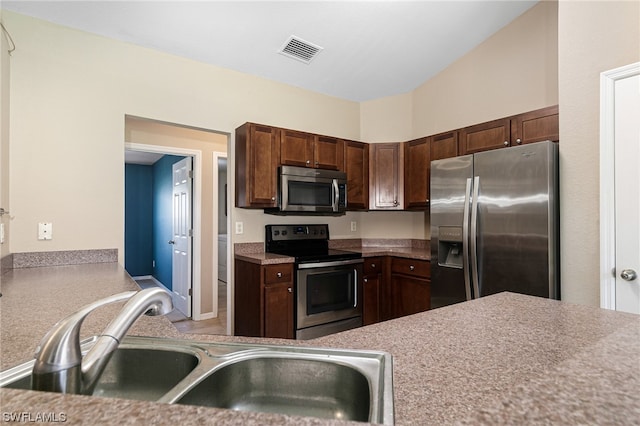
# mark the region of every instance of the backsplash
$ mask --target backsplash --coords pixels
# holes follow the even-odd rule
[[[62,251],[13,253],[12,260],[7,267],[12,269],[39,267],[69,265],[95,263],[109,263],[118,261],[118,249],[98,249],[94,250],[78,250]]]

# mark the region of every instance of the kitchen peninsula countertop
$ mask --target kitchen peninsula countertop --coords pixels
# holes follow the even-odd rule
[[[367,239],[363,240],[359,239],[329,240],[329,248],[338,249],[360,253],[363,257],[386,256],[391,256],[421,260],[430,260],[431,257],[430,252],[429,240],[401,239]],[[296,260],[290,256],[280,255],[264,252],[264,243],[240,243],[235,245],[235,258],[241,260],[262,265],[288,263],[292,263]]]
[[[205,335],[181,335],[164,317],[142,317],[128,334],[173,337],[220,342],[234,341],[377,350],[388,351],[393,357],[395,420],[398,425],[415,424],[635,424],[640,416],[640,316],[510,293],[503,293],[476,300],[360,328],[306,342]],[[3,369],[29,359],[41,337],[56,321],[86,303],[116,292],[138,288],[118,264],[85,265],[11,270],[2,276],[0,351]],[[261,413],[247,413],[209,408],[7,389],[0,389],[2,419],[11,413],[64,413],[67,424],[208,424],[313,425],[344,424],[344,422]],[[98,334],[119,308],[118,304],[103,308],[88,317],[82,335]]]

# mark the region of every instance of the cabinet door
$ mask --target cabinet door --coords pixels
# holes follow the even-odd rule
[[[430,280],[422,279],[406,275],[391,273],[391,286],[393,290],[393,294],[394,318],[409,315],[428,310],[430,307]]]
[[[313,159],[313,142],[312,135],[304,132],[285,129],[281,129],[280,150],[281,165],[286,165],[306,167],[315,167]]]
[[[347,210],[367,210],[369,203],[369,145],[364,143],[352,141],[345,141],[345,169],[347,176]]]
[[[511,141],[513,145],[532,143],[541,141],[550,140],[555,142],[559,142],[559,110],[558,105],[537,110],[518,115],[512,118],[511,123]]]
[[[280,161],[278,138],[278,129],[272,127],[250,123],[246,124],[236,129],[236,203],[237,207],[255,208],[276,207],[277,182],[277,167]]]
[[[293,322],[294,318],[293,307],[293,287],[292,283],[283,283],[281,284],[273,284],[264,286],[264,312],[265,316],[264,323],[264,337],[275,338],[287,338],[292,339],[294,335],[294,327]]]
[[[318,168],[344,171],[344,141],[336,138],[318,135],[314,135],[314,167]]]
[[[363,279],[363,325],[368,325],[376,323],[380,321],[380,275],[366,275]]]
[[[458,131],[452,131],[432,136],[431,138],[430,149],[431,161],[455,157],[458,155]]]
[[[510,146],[510,118],[505,118],[464,128],[460,130],[459,137],[459,151],[461,155],[471,154],[473,153],[501,148]]]
[[[262,322],[261,279],[261,267],[259,265],[236,259],[234,265],[235,270],[234,325],[234,332],[236,336],[251,336],[258,337],[262,336],[262,331],[263,327]]]
[[[370,145],[370,199],[369,208],[373,210],[377,209],[384,210],[402,210],[404,206],[403,200],[404,196],[403,191],[404,176],[403,174],[404,162],[403,149],[404,145],[399,143],[375,143]]]
[[[364,276],[363,281],[363,325],[367,325],[379,322],[381,319],[381,297],[383,273],[383,258],[380,257],[364,258],[363,271]]]
[[[427,137],[407,142],[406,141],[405,148],[404,193],[406,209],[426,209],[429,203],[429,184],[430,158],[430,138]]]
[[[390,268],[391,272],[390,285],[392,303],[391,304],[392,317],[395,318],[420,312],[430,309],[430,262],[423,260],[400,258],[391,258],[391,264]]]

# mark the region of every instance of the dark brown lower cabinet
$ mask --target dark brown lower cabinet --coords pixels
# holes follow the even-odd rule
[[[399,258],[394,258],[391,258],[389,289],[391,294],[391,317],[396,318],[421,312],[430,309],[430,261]]]
[[[294,339],[294,303],[293,280],[293,264],[262,265],[235,259],[235,288],[234,309],[235,335],[257,337],[287,338]]]
[[[375,324],[381,320],[381,286],[383,279],[383,273],[384,269],[383,264],[384,258],[380,257],[364,258],[363,273],[363,325]]]

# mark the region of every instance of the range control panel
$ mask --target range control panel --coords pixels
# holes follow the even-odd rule
[[[315,224],[313,225],[266,225],[265,228],[267,241],[285,241],[308,240],[329,240],[329,232],[327,224]]]

